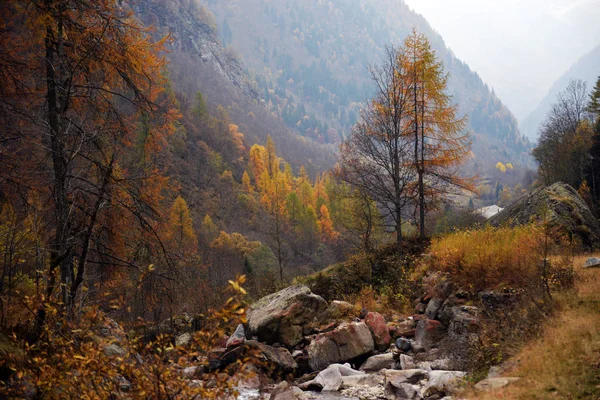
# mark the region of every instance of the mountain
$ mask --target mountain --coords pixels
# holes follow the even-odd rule
[[[335,160],[333,145],[324,145],[300,136],[269,109],[255,82],[249,79],[239,60],[232,50],[224,48],[217,36],[217,26],[212,15],[193,0],[150,0],[135,3],[134,10],[137,16],[145,25],[153,27],[156,39],[170,34],[171,39],[170,50],[166,55],[169,61],[168,72],[181,110],[184,114],[194,107],[197,95],[201,93],[211,115],[222,115],[225,126],[231,122],[238,125],[239,132],[243,132],[245,142],[250,146],[256,143],[264,144],[270,135],[276,143],[279,153],[297,170],[304,164],[309,174],[314,175],[332,167]],[[218,144],[225,138],[219,136],[218,129],[204,129],[199,139],[207,144],[230,164],[236,160],[229,160],[233,155]],[[191,154],[191,158],[201,158],[201,154]]]
[[[415,13],[401,0],[333,0],[326,2],[315,0],[296,1],[292,0],[207,0],[203,4],[215,17],[222,43],[239,55],[250,76],[260,90],[270,110],[301,135],[325,144],[336,144],[348,135],[361,105],[369,96],[371,89],[367,66],[379,62],[385,46],[391,44],[399,45],[413,27],[427,35],[438,55],[451,75],[450,89],[463,114],[468,114],[474,141],[473,150],[475,156],[469,170],[481,173],[500,161],[523,165],[529,164],[529,142],[520,135],[516,118],[471,69],[448,49],[440,35],[436,33],[423,17]]]
[[[528,138],[533,139],[537,138],[539,126],[544,120],[552,105],[556,100],[558,94],[566,88],[570,80],[575,79],[580,79],[588,83],[588,90],[592,89],[596,81],[600,75],[600,45],[582,57],[567,71],[555,82],[546,96],[542,100],[535,110],[521,123],[520,127],[522,131]]]

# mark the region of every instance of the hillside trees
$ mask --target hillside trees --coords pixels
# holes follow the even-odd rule
[[[425,238],[425,223],[426,211],[430,204],[455,187],[473,190],[470,182],[460,177],[457,168],[465,162],[470,155],[470,140],[468,135],[463,133],[467,121],[466,117],[458,117],[458,104],[452,104],[452,97],[447,93],[449,74],[444,73],[444,65],[437,57],[426,37],[415,30],[405,41],[403,50],[406,54],[397,61],[406,63],[404,69],[412,94],[410,98],[412,102],[411,109],[414,131],[414,164],[417,174],[417,189],[419,216],[419,229],[421,238]]]
[[[158,164],[156,155],[171,132],[174,115],[164,88],[166,81],[162,73],[166,61],[157,54],[164,49],[169,37],[152,43],[148,37],[148,30],[133,19],[129,12],[112,0],[90,1],[46,1],[33,3],[15,1],[3,5],[0,15],[1,55],[2,68],[0,114],[3,126],[2,143],[13,152],[9,159],[3,157],[2,195],[5,201],[13,203],[22,214],[40,213],[45,219],[38,257],[45,262],[47,252],[45,300],[50,300],[58,288],[60,293],[58,300],[72,312],[89,265],[135,265],[135,244],[145,241],[147,250],[160,251],[161,245],[156,232],[162,195],[167,183]],[[39,322],[43,322],[45,314],[41,307]],[[122,224],[128,224],[131,229],[125,231]]]
[[[409,136],[410,128],[407,116],[411,107],[409,82],[405,79],[405,63],[396,62],[405,56],[395,48],[388,47],[385,53],[383,63],[380,67],[371,67],[371,75],[375,88],[375,94],[369,104],[363,109],[350,137],[340,146],[340,160],[338,174],[340,178],[363,192],[370,194],[384,210],[384,217],[392,220],[398,246],[402,243],[402,227],[404,220],[405,208],[411,201],[413,194],[411,186],[414,172],[413,163],[412,142]]]
[[[451,104],[451,97],[445,93],[449,76],[443,73],[443,64],[437,59],[426,38],[415,31],[407,38],[403,47],[399,49],[387,48],[382,67],[372,68],[372,77],[376,90],[371,102],[366,106],[351,136],[340,147],[339,177],[370,196],[385,210],[383,217],[393,221],[398,245],[402,243],[402,225],[413,209],[419,209],[419,222],[421,238],[425,236],[425,219],[427,208],[455,188],[471,188],[470,182],[460,177],[457,169],[470,156],[470,141],[468,135],[462,133],[466,119],[457,117],[458,107]]]
[[[588,118],[586,111],[586,106],[588,102],[588,94],[586,84],[582,81],[572,80],[564,91],[559,94],[556,102],[552,107],[540,129],[540,137],[538,145],[532,153],[539,165],[539,172],[546,185],[562,181],[576,188],[580,187],[585,178],[585,172],[589,170],[591,159],[590,150],[593,144],[593,131],[591,122]],[[592,188],[597,184],[593,178],[589,184]]]

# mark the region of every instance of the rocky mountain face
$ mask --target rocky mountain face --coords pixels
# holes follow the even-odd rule
[[[580,79],[587,83],[588,91],[592,89],[596,81],[600,75],[600,46],[598,46],[585,55],[579,60],[555,82],[548,93],[542,100],[537,107],[520,125],[522,132],[531,139],[535,140],[538,135],[538,131],[542,123],[550,110],[552,105],[556,100],[559,93],[566,89],[571,79]]]
[[[423,17],[413,12],[400,0],[375,1],[371,0],[334,0],[329,2],[288,0],[275,2],[264,0],[208,0],[203,3],[213,13],[218,24],[221,40],[241,55],[245,66],[249,68],[270,109],[301,135],[325,143],[336,143],[349,134],[361,105],[372,91],[367,66],[379,63],[385,45],[399,45],[413,27],[426,34],[450,75],[450,89],[462,112],[469,116],[469,129],[474,140],[471,170],[482,172],[499,161],[522,165],[530,164],[529,152],[531,144],[519,134],[517,120],[496,96],[468,66],[454,55]]]
[[[210,16],[202,14],[201,10],[192,3],[187,4],[177,1],[145,1],[135,3],[134,10],[145,25],[157,27],[157,35],[165,35],[170,34],[173,40],[172,45],[172,51],[182,52],[197,57],[197,61],[201,62],[211,68],[220,76],[228,81],[235,87],[241,90],[244,95],[259,102],[265,103],[260,94],[250,82],[244,72],[241,63],[237,59],[226,52],[215,33],[215,25],[211,26]]]

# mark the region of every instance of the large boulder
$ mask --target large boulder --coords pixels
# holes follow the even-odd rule
[[[360,370],[367,372],[377,372],[383,369],[391,369],[395,363],[394,358],[394,353],[388,353],[378,354],[370,357],[361,365]]]
[[[217,356],[219,361],[213,362],[212,369],[216,369],[223,368],[251,354],[259,356],[266,365],[272,365],[274,371],[279,371],[290,372],[298,368],[298,365],[288,350],[282,347],[277,348],[252,340],[247,340],[242,344],[229,350],[223,349]]]
[[[310,368],[314,371],[319,371],[324,369],[334,363],[338,363],[345,362],[370,353],[375,349],[375,344],[373,338],[369,329],[364,322],[343,323],[332,331],[320,334],[315,337],[307,348]]]
[[[391,337],[386,322],[384,318],[381,314],[374,312],[369,312],[365,318],[365,323],[369,328],[373,336],[376,346],[379,351],[384,351],[388,349],[391,343]]]
[[[252,335],[257,336],[259,341],[270,344],[279,343],[292,347],[302,340],[303,336],[309,333],[315,325],[316,317],[327,309],[327,302],[322,298],[312,293],[309,288],[303,285],[294,285],[275,293],[262,298],[251,306],[247,313],[248,326]]]
[[[572,234],[581,241],[584,246],[591,248],[600,247],[600,223],[593,215],[585,202],[572,187],[562,182],[558,182],[548,187],[538,189],[522,197],[488,220],[490,224],[494,226],[509,225],[514,226],[527,224],[533,221],[547,224],[551,230],[559,234],[563,234],[568,236]],[[552,237],[559,237],[553,234]]]
[[[419,343],[424,346],[425,350],[429,350],[437,345],[445,336],[447,332],[447,329],[440,321],[434,320],[425,319],[418,322],[415,335],[415,340]]]

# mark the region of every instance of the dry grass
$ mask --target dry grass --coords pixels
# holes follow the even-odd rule
[[[525,346],[511,361],[515,366],[503,375],[522,377],[521,381],[506,388],[490,393],[469,392],[464,395],[470,399],[600,399],[600,269],[591,269],[583,270],[581,267],[589,255],[575,257],[574,266],[578,274],[578,279],[575,292],[563,293],[556,296],[559,304],[559,310],[555,316],[551,318],[543,328],[541,337]]]

